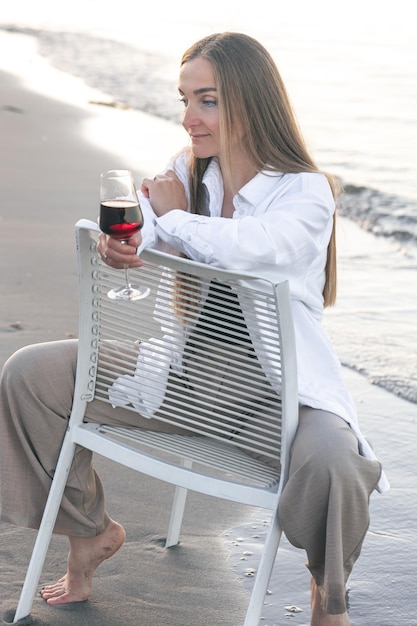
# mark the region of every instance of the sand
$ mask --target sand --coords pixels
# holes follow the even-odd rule
[[[29,343],[77,336],[77,283],[74,243],[74,223],[81,217],[95,219],[98,207],[98,175],[101,170],[126,166],[133,168],[138,179],[170,154],[169,147],[179,130],[142,116],[87,102],[68,103],[42,95],[15,74],[0,73],[0,135],[3,143],[0,158],[0,365],[16,349]],[[167,550],[163,547],[173,488],[97,458],[96,465],[106,487],[109,512],[127,529],[127,544],[97,571],[92,599],[88,602],[59,609],[50,607],[37,596],[30,623],[44,626],[73,625],[104,626],[145,624],[149,626],[241,626],[253,578],[245,575],[247,567],[256,569],[260,543],[267,518],[265,513],[194,494],[189,495],[180,546]],[[359,375],[345,369],[346,381],[360,408],[362,429],[370,438],[390,480],[392,489],[384,495],[371,495],[371,525],[361,556],[350,581],[350,613],[353,626],[417,626],[415,593],[417,550],[415,443],[417,439],[417,406],[375,387]],[[308,625],[308,577],[303,554],[290,546],[283,538],[265,605],[263,626],[285,624]],[[0,523],[0,615],[4,624],[11,623],[36,533]],[[66,538],[54,537],[42,577],[42,584],[57,579],[64,571],[67,549]],[[131,119],[139,139],[132,143],[127,142],[126,119]],[[118,137],[125,147],[113,153],[110,146]],[[150,141],[161,150],[134,150],[134,146],[150,147]],[[106,128],[109,139],[98,140]],[[287,606],[299,607],[299,612],[288,611]]]

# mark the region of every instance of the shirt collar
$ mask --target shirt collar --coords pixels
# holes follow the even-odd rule
[[[276,185],[278,179],[282,178],[283,174],[279,172],[267,171],[265,170],[258,173],[240,189],[234,197],[233,201],[236,208],[248,205],[255,207],[261,202]],[[203,182],[206,186],[210,199],[210,208],[212,216],[220,216],[221,208],[223,201],[223,183],[219,163],[217,158],[213,158],[210,163],[203,177]]]
[[[253,206],[257,206],[276,186],[278,180],[282,178],[283,174],[279,172],[269,171],[264,170],[258,173],[239,190],[235,197],[236,201],[247,203]]]
[[[215,156],[210,162],[203,176],[203,182],[206,187],[208,192],[210,211],[211,216],[218,217],[221,215],[221,210],[223,203],[224,194],[222,177],[218,160]]]

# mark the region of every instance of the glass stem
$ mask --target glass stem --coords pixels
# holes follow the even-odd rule
[[[126,266],[124,267],[125,275],[126,289],[128,289],[129,290],[131,288],[129,276],[129,270],[128,266]]]
[[[126,289],[129,290],[131,288],[129,276],[129,270],[128,265],[125,265],[124,268],[125,273],[125,277]],[[128,243],[128,240],[121,240],[121,243],[125,245]]]

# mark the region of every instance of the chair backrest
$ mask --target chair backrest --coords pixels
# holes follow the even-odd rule
[[[123,283],[123,272],[111,268],[102,262],[96,251],[97,226],[82,219],[76,226],[81,277],[80,330],[80,357],[86,364],[83,395],[88,400],[95,398],[114,404],[128,402],[126,409],[181,428],[187,433],[225,442],[275,466],[289,463],[286,443],[292,440],[296,428],[298,411],[295,348],[288,283],[275,284],[247,273],[243,274],[208,266],[153,250],[145,250],[141,256],[145,265],[137,270],[130,270],[131,282],[150,288],[150,294],[141,300],[130,302],[114,301],[107,297],[108,290]]]

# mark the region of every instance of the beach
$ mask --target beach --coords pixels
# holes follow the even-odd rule
[[[71,98],[60,98],[58,82],[37,90],[31,82],[30,66],[23,71],[0,72],[0,135],[2,139],[0,178],[0,363],[25,344],[77,336],[77,284],[74,225],[80,217],[97,218],[99,172],[116,166],[133,168],[137,181],[161,168],[182,131],[175,126],[147,115],[120,110],[103,102],[103,95],[74,87]],[[96,466],[106,487],[109,512],[127,528],[127,544],[97,571],[93,596],[89,602],[54,610],[36,597],[30,624],[46,626],[85,624],[92,626],[136,625],[159,626],[239,626],[243,621],[252,580],[244,572],[255,565],[267,517],[261,512],[190,493],[179,547],[167,550],[163,548],[173,489],[97,458]],[[361,556],[349,584],[350,617],[353,626],[417,626],[417,601],[415,596],[417,544],[415,464],[415,443],[417,439],[417,405],[386,391],[351,369],[344,368],[346,381],[358,405],[362,429],[370,439],[392,485],[389,493],[371,495],[371,523]],[[329,329],[335,334],[347,326],[354,335],[354,313],[360,301],[364,311],[376,309],[373,267],[359,260],[373,256],[370,246],[375,246],[375,257],[396,253],[389,243],[376,243],[354,224],[342,219],[341,273],[342,283],[341,308],[329,316]],[[302,553],[289,546],[284,537],[280,547],[261,626],[307,625],[309,620],[308,574]],[[11,623],[36,533],[0,524],[0,614],[5,625]],[[66,539],[54,536],[40,583],[52,582],[62,575],[67,552]],[[404,299],[408,280],[395,281],[386,269],[383,279],[394,286],[394,297]],[[297,606],[300,612],[289,612],[286,606]]]

